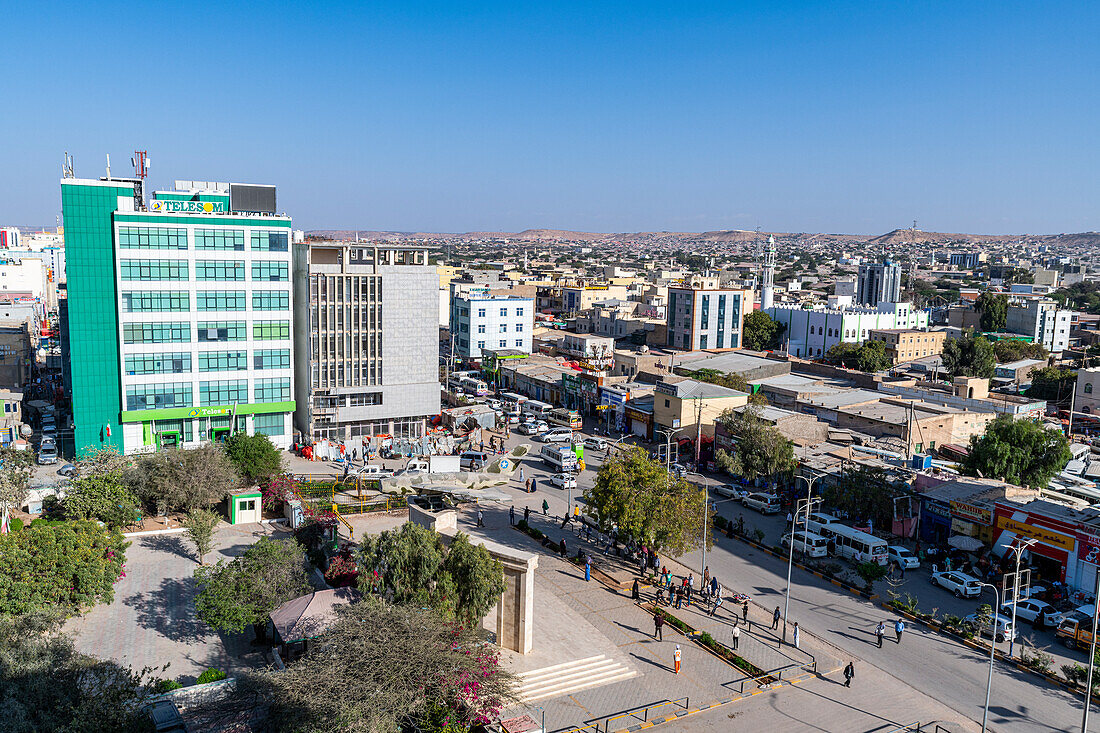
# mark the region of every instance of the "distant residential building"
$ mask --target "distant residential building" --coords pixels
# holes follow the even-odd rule
[[[14,248],[20,245],[20,231],[13,227],[0,228],[0,248]]]
[[[30,379],[33,356],[32,342],[28,322],[0,321],[0,389],[21,390]]]
[[[657,383],[654,394],[654,434],[663,429],[680,429],[679,436],[694,439],[699,431],[704,436],[713,438],[715,421],[724,410],[745,406],[749,397],[747,393],[692,379],[681,379],[670,377]]]
[[[857,291],[857,278],[853,277],[838,278],[835,282],[834,294],[837,296],[855,298]]]
[[[628,296],[626,285],[596,284],[571,287],[561,287],[561,310],[566,313],[577,313],[588,309],[598,302],[614,299],[626,300]]]
[[[860,265],[858,274],[856,300],[856,304],[875,306],[882,302],[893,303],[900,301],[902,269],[900,265],[887,260],[883,263],[865,263]]]
[[[429,419],[441,411],[438,360],[437,292],[438,276],[426,248],[337,241],[309,241],[294,245],[294,292],[296,403],[295,423],[305,436],[343,441],[379,435],[418,437],[425,435]]]
[[[876,307],[812,308],[790,305],[780,305],[766,310],[767,314],[776,321],[786,326],[785,334],[788,354],[802,358],[820,358],[833,346],[841,342],[860,343],[867,339],[871,331],[878,329],[900,329],[915,330],[926,329],[928,325],[928,314],[915,308],[912,304],[882,302]]]
[[[885,344],[886,352],[893,364],[905,363],[920,358],[941,354],[946,336],[945,331],[927,331],[911,329],[874,329],[869,332],[869,340],[879,341]]]
[[[464,359],[481,359],[483,349],[513,349],[531,354],[534,319],[534,298],[499,296],[471,292],[464,294],[456,294],[452,299],[450,324],[455,346],[454,353]]]
[[[1094,415],[1100,414],[1100,367],[1091,367],[1093,368],[1082,369],[1077,372],[1075,403],[1075,410]]]
[[[963,253],[952,253],[950,256],[950,265],[957,268],[965,270],[973,270],[979,267],[985,258],[984,253],[974,252],[965,252]]]
[[[752,307],[753,292],[748,290],[670,287],[667,314],[667,345],[681,350],[740,348],[743,317],[744,313]]]
[[[615,342],[613,338],[589,334],[565,333],[559,345],[559,350],[567,356],[578,361],[585,368],[595,371],[609,370],[612,366],[614,361],[614,346]]]
[[[1046,360],[1038,359],[1022,359],[1010,363],[998,364],[994,371],[994,378],[1003,382],[1009,382],[1018,385],[1030,384],[1031,374],[1034,370],[1046,367]]]
[[[1050,299],[1029,299],[1025,302],[1008,306],[1005,331],[1030,337],[1035,343],[1041,344],[1051,352],[1057,353],[1068,349],[1071,329],[1072,311],[1061,309],[1057,302]]]

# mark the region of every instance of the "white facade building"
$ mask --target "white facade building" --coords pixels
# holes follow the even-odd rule
[[[751,290],[687,288],[670,287],[667,314],[667,345],[675,349],[690,350],[740,347],[743,316],[744,310],[752,308],[753,294]]]
[[[922,329],[928,326],[928,313],[915,308],[909,303],[894,303],[882,302],[875,308],[866,307],[818,308],[806,309],[800,306],[782,305],[765,310],[773,320],[786,326],[784,334],[788,353],[796,357],[807,358],[816,358],[824,356],[832,346],[842,342],[860,343],[866,340],[870,331],[876,329]]]
[[[1031,337],[1035,343],[1040,343],[1051,352],[1057,353],[1069,349],[1069,337],[1071,326],[1072,311],[1060,309],[1055,301],[1047,299],[1032,299],[1023,303],[1009,305],[1006,316],[1006,331],[1021,334]]]
[[[454,341],[454,353],[464,359],[481,359],[483,349],[510,349],[531,353],[534,318],[534,299],[510,296],[492,296],[483,293],[469,292],[453,296],[451,304],[450,326]]]

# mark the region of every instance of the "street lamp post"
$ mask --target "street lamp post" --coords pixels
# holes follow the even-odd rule
[[[800,475],[795,476],[795,480],[801,479],[807,482],[807,496],[805,500],[799,499],[792,515],[792,523],[790,529],[791,539],[789,549],[789,556],[787,580],[785,594],[785,602],[783,618],[783,642],[786,643],[787,618],[789,610],[790,591],[793,565],[793,550],[795,542],[794,534],[798,516],[800,512],[799,506],[804,500],[806,505],[806,517],[808,522],[812,500],[812,484],[823,474],[819,474],[810,478]],[[805,543],[803,550],[805,554]]]
[[[1013,579],[1012,614],[1011,625],[1012,632],[1009,643],[1009,658],[1013,657],[1014,653],[1014,647],[1018,598],[1021,590],[1020,585],[1020,568],[1022,552],[1037,542],[1033,537],[1025,540],[1018,545],[1011,548],[1015,555],[1016,564]]]
[[[987,727],[992,679],[995,652],[996,630],[998,626],[999,618],[998,610],[1000,605],[999,600],[999,595],[996,586],[988,583],[981,583],[981,587],[988,587],[993,590],[995,597],[993,624],[990,642],[990,657],[987,684],[987,690],[982,723],[982,733],[986,733]]]

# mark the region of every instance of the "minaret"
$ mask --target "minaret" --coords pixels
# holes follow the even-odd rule
[[[773,235],[769,235],[767,243],[763,253],[763,269],[761,299],[761,310],[772,307],[774,299],[774,275],[777,256],[776,255],[776,249]]]

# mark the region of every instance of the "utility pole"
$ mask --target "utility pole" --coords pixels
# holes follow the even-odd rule
[[[1072,443],[1072,430],[1075,404],[1076,388],[1076,384],[1074,384],[1071,394],[1071,399],[1067,432],[1067,438]]]

